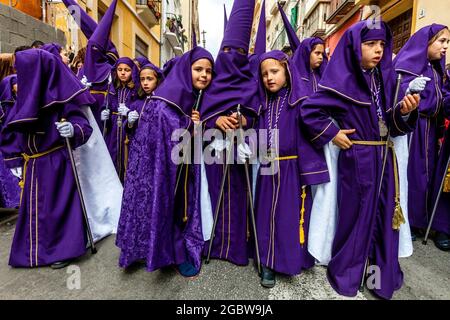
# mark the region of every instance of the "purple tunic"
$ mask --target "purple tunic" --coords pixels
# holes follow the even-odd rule
[[[20,190],[17,179],[6,166],[4,162],[3,156],[0,152],[0,207],[7,208],[15,208],[19,206]],[[10,111],[12,109],[16,99],[15,95],[12,90],[13,85],[18,81],[16,75],[12,75],[4,78],[0,84],[0,129],[9,117]],[[0,136],[0,140],[9,138]]]
[[[388,154],[384,176],[381,176],[385,146],[368,146],[355,144],[349,149],[340,151],[338,162],[338,200],[339,215],[336,232],[332,248],[332,257],[328,266],[327,275],[330,283],[338,293],[348,296],[355,296],[361,282],[366,260],[380,268],[381,287],[373,290],[377,295],[390,300],[394,291],[400,288],[403,282],[403,275],[398,260],[399,232],[393,229],[393,221],[395,202],[394,163],[391,149]],[[349,139],[363,141],[380,141],[379,120],[376,105],[369,89],[369,80],[373,81],[374,73],[363,72],[360,67],[361,42],[371,34],[365,22],[359,22],[348,29],[339,43],[319,85],[319,90],[304,102],[300,110],[302,120],[305,125],[312,143],[317,147],[322,147],[333,139],[339,130],[328,117],[334,118],[341,129],[356,129]],[[381,91],[378,96],[383,118],[391,130],[391,135],[396,136],[412,131],[418,116],[417,111],[413,112],[405,123],[399,109],[399,103],[392,109],[395,86],[395,75],[391,60],[392,39],[388,26],[383,22],[383,30],[387,35],[380,35],[379,39],[387,39],[383,57],[377,69],[381,79]],[[381,191],[378,198],[378,189],[381,183]]]
[[[445,26],[434,24],[421,29],[412,36],[395,58],[394,63],[396,70],[403,75],[401,92],[405,93],[408,87],[409,82],[421,75],[431,78],[421,96],[421,101],[419,107],[419,118],[416,130],[409,135],[408,185],[409,220],[412,227],[419,228],[426,228],[432,211],[433,205],[431,197],[432,190],[432,180],[436,170],[439,149],[438,140],[443,137],[440,129],[443,125],[443,94],[442,90],[443,82],[443,65],[445,61],[445,57],[437,61],[430,62],[427,57],[428,43],[435,34],[442,30]]]
[[[312,201],[310,185],[324,183],[329,181],[328,169],[321,149],[315,149],[305,136],[301,129],[299,120],[301,104],[307,97],[304,90],[306,82],[299,79],[297,69],[289,63],[289,73],[292,77],[292,87],[283,88],[275,94],[268,94],[261,84],[260,91],[264,96],[263,109],[258,120],[258,129],[279,129],[278,140],[279,156],[282,160],[265,165],[260,168],[277,167],[277,172],[271,175],[262,175],[258,172],[256,188],[255,204],[257,229],[261,262],[265,266],[278,272],[290,275],[300,274],[302,270],[314,267],[314,259],[307,250],[307,238]],[[280,51],[273,51],[261,56],[261,62],[269,58],[280,60],[287,60],[288,56]],[[263,140],[262,145],[267,146],[269,142]]]
[[[59,261],[75,258],[84,254],[86,250],[86,236],[80,201],[64,140],[56,129],[55,123],[63,118],[72,123],[74,128],[74,137],[70,139],[73,148],[80,146],[89,139],[92,129],[80,108],[81,105],[88,105],[94,101],[72,73],[59,59],[44,51],[36,49],[17,53],[16,58],[19,91],[13,115],[3,129],[2,134],[15,134],[14,141],[1,141],[0,147],[7,163],[13,167],[23,164],[24,173],[19,215],[12,245],[9,264],[14,267],[35,267],[47,265]],[[18,157],[22,153],[31,157]]]

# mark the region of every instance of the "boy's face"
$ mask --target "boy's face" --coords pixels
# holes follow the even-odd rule
[[[378,65],[381,60],[383,56],[385,44],[385,40],[372,40],[361,43],[361,47],[362,52],[361,65],[363,69],[369,70],[374,68]]]

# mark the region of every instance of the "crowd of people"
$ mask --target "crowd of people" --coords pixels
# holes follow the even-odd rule
[[[235,0],[217,57],[195,44],[193,49],[167,62],[161,70],[146,58],[120,57],[109,37],[117,2],[113,1],[98,26],[81,8],[82,30],[89,40],[87,46],[71,58],[59,44],[34,43],[0,59],[1,149],[1,206],[20,208],[9,263],[13,267],[65,267],[74,259],[95,248],[95,242],[115,233],[121,269],[143,262],[149,272],[173,265],[183,277],[194,277],[200,273],[203,259],[222,259],[240,266],[253,262],[260,274],[262,287],[272,288],[276,283],[276,274],[296,275],[317,265],[326,265],[329,283],[340,295],[355,296],[370,266],[378,266],[379,282],[372,292],[387,300],[404,284],[399,258],[413,255],[412,241],[423,236],[430,223],[438,249],[450,251],[450,134],[444,123],[450,116],[450,81],[445,59],[450,40],[449,28],[435,23],[418,30],[395,56],[390,26],[378,19],[357,22],[345,32],[330,58],[325,52],[325,42],[317,36],[300,41],[285,21],[291,47],[290,55],[280,50],[266,51],[265,18],[261,17],[253,54],[249,50],[255,0]]]

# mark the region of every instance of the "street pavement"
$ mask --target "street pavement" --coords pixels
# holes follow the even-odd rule
[[[290,300],[313,299],[348,300],[369,300],[376,299],[367,289],[352,299],[338,295],[327,282],[325,267],[318,266],[295,277],[277,277],[277,285],[272,289],[266,289],[260,286],[256,270],[252,265],[241,267],[223,261],[213,260],[207,265],[203,265],[200,275],[192,280],[180,276],[172,267],[150,273],[146,272],[143,265],[137,265],[125,270],[118,268],[119,249],[114,245],[114,236],[110,236],[99,243],[96,256],[89,253],[73,262],[68,268],[56,270],[46,267],[31,269],[14,269],[8,266],[9,251],[14,231],[14,221],[0,227],[0,299],[145,299],[171,299],[184,300],[188,299],[235,300]],[[394,294],[394,299],[450,299],[450,253],[439,251],[430,240],[428,246],[423,246],[420,241],[416,241],[414,256],[400,260],[405,277],[404,286]]]

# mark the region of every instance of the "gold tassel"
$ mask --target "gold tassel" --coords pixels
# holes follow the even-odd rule
[[[403,224],[406,222],[403,213],[399,200],[397,198],[396,202],[393,219],[392,224],[393,229],[395,230],[399,230],[402,223]]]
[[[444,182],[443,192],[448,193],[450,192],[450,168],[449,166]]]
[[[304,186],[302,189],[302,194],[301,196],[302,200],[302,204],[300,214],[300,225],[299,232],[300,242],[301,246],[303,246],[305,242],[304,222],[305,205],[306,193],[306,189]]]

